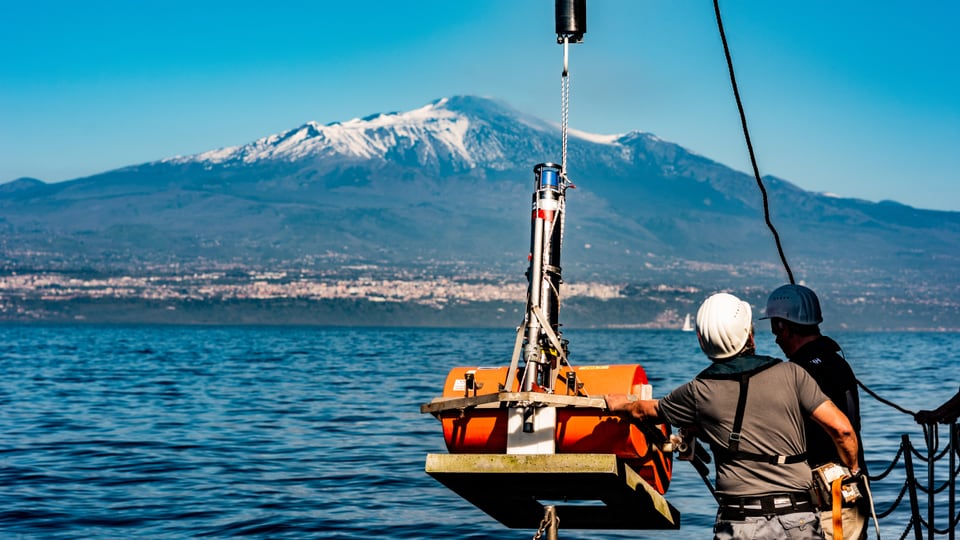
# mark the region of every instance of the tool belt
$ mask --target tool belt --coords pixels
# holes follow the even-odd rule
[[[829,494],[824,494],[816,490],[814,497],[814,504],[820,511],[832,511],[832,502]],[[841,499],[841,508],[851,508],[860,506],[860,499],[851,501],[846,499]]]
[[[809,492],[795,492],[793,493],[780,493],[765,495],[757,497],[720,497],[720,504],[719,519],[727,521],[741,521],[747,517],[782,515],[799,512],[813,512],[817,509],[810,499]]]
[[[832,504],[831,485],[833,481],[839,478],[844,482],[841,489],[841,507],[846,508],[858,506],[858,501],[863,497],[859,487],[859,482],[851,477],[848,469],[842,465],[835,463],[827,463],[812,469],[813,479],[813,486],[811,498],[820,510],[832,510]]]

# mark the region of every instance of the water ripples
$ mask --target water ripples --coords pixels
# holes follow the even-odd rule
[[[85,327],[0,327],[0,358],[7,374],[0,382],[0,485],[0,532],[5,537],[70,538],[369,538],[420,539],[445,538],[490,539],[530,538],[532,531],[506,529],[423,473],[426,453],[445,453],[439,423],[418,408],[439,394],[448,370],[457,365],[507,365],[514,345],[514,330],[443,330],[259,328]],[[958,335],[852,335],[839,337],[861,379],[878,392],[911,408],[931,408],[956,392],[956,380],[945,386],[943,364],[960,343]],[[657,396],[695,375],[704,365],[692,335],[673,332],[568,330],[573,364],[643,363]],[[643,532],[646,538],[695,539],[709,534],[716,505],[690,465],[678,461],[668,498],[684,514],[681,532]],[[918,432],[914,423],[863,396],[868,457],[877,455],[870,467],[881,470],[896,452],[900,431]],[[636,538],[630,531],[562,531],[562,538]],[[924,392],[912,395],[899,375],[909,359],[911,383]]]

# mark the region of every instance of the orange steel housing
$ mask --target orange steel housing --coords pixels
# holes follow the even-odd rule
[[[666,492],[672,475],[672,454],[663,452],[657,444],[651,444],[642,430],[625,419],[597,408],[564,406],[557,408],[556,453],[593,453],[614,454],[623,459],[661,494]],[[456,410],[440,413],[445,443],[450,453],[476,453],[507,454],[507,410],[503,408],[470,408],[462,411]],[[628,365],[582,366],[561,371],[555,386],[555,394],[566,394],[566,372],[575,371],[577,382],[582,383],[581,394],[598,397],[607,394],[631,394],[640,395],[642,386],[648,382],[645,372],[639,364]],[[443,390],[443,397],[461,397],[499,393],[505,382],[509,368],[455,367],[448,374]],[[473,370],[477,391],[466,390],[466,373]],[[504,391],[518,392],[519,381]],[[665,436],[669,436],[669,426],[664,425],[659,428]],[[517,373],[518,381],[523,373]]]

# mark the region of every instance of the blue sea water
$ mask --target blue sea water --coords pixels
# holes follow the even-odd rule
[[[0,326],[0,520],[0,538],[257,538],[530,539],[535,531],[507,529],[424,474],[425,455],[445,452],[439,421],[419,413],[419,405],[439,395],[447,372],[455,366],[508,364],[514,341],[514,330],[174,327]],[[933,408],[954,394],[960,384],[957,356],[960,334],[886,333],[835,333],[861,381],[883,397],[911,411]],[[673,331],[567,329],[573,364],[641,363],[659,396],[690,378],[706,365],[692,334]],[[668,499],[682,513],[681,531],[576,531],[560,528],[560,538],[660,538],[673,540],[709,538],[716,504],[690,464],[676,461]],[[862,393],[865,445],[871,471],[883,471],[895,458],[903,432],[922,447],[923,433],[910,417]],[[904,475],[897,471],[873,487],[879,510],[888,507],[899,493]],[[880,522],[884,537],[900,538],[909,517],[903,509]],[[767,332],[760,332],[759,353],[780,355]]]

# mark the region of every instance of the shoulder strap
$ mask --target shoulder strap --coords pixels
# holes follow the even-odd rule
[[[733,425],[732,430],[728,438],[728,446],[727,451],[733,453],[737,453],[739,448],[739,444],[741,437],[741,431],[750,379],[753,373],[745,373],[740,377],[739,386],[739,393],[738,402]]]
[[[738,451],[741,438],[741,431],[745,410],[750,378],[755,374],[762,370],[744,373],[740,376],[738,402],[732,430],[728,438],[728,448],[713,447],[718,462],[736,459],[762,462],[776,464],[787,464],[798,463],[806,460],[806,452],[790,456],[762,454]]]

